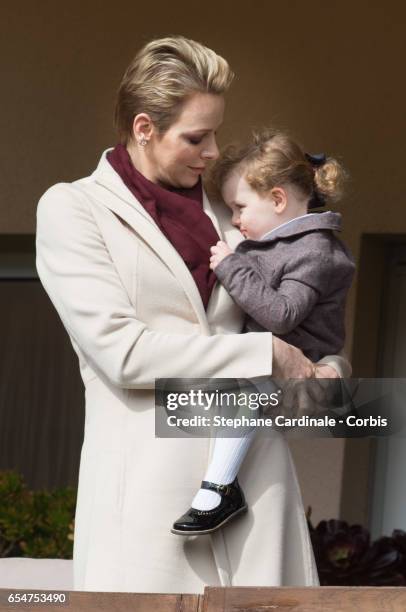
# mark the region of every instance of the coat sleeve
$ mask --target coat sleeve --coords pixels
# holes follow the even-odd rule
[[[215,272],[220,281],[239,306],[258,323],[267,330],[280,335],[287,334],[293,330],[308,316],[320,297],[321,288],[328,288],[329,276],[332,272],[331,260],[316,249],[305,254],[292,252],[292,256],[285,266],[280,283],[276,288],[271,283],[271,279],[267,277],[266,267],[260,269],[257,258],[245,253],[234,253],[228,256],[216,267]]]
[[[136,318],[134,309],[121,282],[85,195],[75,185],[59,184],[48,190],[39,202],[37,216],[37,268],[40,279],[70,336],[92,368],[115,385],[124,388],[153,388],[156,378],[189,377],[209,377],[242,378],[271,375],[272,370],[272,334],[266,333],[199,335],[166,334],[149,330],[146,324]]]

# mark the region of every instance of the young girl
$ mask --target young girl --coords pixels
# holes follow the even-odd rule
[[[213,170],[214,180],[233,215],[232,220],[246,239],[234,251],[222,240],[211,248],[211,268],[238,305],[247,313],[246,331],[267,330],[300,349],[314,362],[329,354],[337,353],[343,348],[345,337],[344,320],[345,302],[355,269],[353,258],[345,246],[333,233],[341,230],[341,215],[333,212],[309,213],[309,209],[320,207],[327,201],[337,200],[340,195],[344,172],[336,160],[321,155],[313,156],[304,152],[301,147],[285,134],[266,131],[255,135],[250,143],[240,148],[228,147]],[[211,533],[242,512],[247,510],[244,495],[238,483],[237,474],[255,432],[251,431],[238,438],[216,438],[213,456],[201,486],[188,512],[174,523],[172,533],[192,535]]]

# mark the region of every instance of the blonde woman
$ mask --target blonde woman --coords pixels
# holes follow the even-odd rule
[[[154,436],[154,382],[156,378],[186,377],[248,377],[274,375],[308,378],[316,369],[300,351],[267,333],[241,334],[244,314],[216,280],[209,266],[210,246],[222,238],[234,247],[242,237],[231,224],[224,206],[209,202],[200,179],[208,163],[217,158],[216,132],[223,120],[224,95],[234,77],[226,61],[205,46],[180,36],[151,41],[139,52],[126,71],[118,93],[116,115],[120,144],[104,153],[95,172],[87,178],[49,188],[38,205],[37,264],[40,278],[57,310],[76,350],[86,391],[85,433],[81,457],[74,543],[74,585],[77,590],[198,593],[207,585],[314,585],[318,582],[298,485],[287,445],[282,438],[262,439],[252,445],[240,477],[252,510],[248,520],[211,537],[181,538],[169,533],[173,517],[179,514],[195,490],[209,458],[209,439],[159,439]],[[324,364],[324,376],[334,376],[349,364],[335,356]]]

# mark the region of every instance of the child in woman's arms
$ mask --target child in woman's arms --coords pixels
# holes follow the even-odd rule
[[[241,154],[233,150],[219,161],[217,172],[221,177],[223,199],[233,212],[232,221],[246,238],[234,252],[223,241],[212,247],[211,267],[222,284],[247,315],[247,331],[267,330],[300,349],[314,362],[328,354],[336,354],[343,348],[345,336],[344,321],[345,301],[355,268],[353,258],[344,244],[335,236],[334,231],[341,231],[341,214],[332,212],[308,213],[309,203],[316,195],[318,207],[321,198],[338,199],[342,171],[336,160],[308,156],[293,142],[285,136],[279,134],[274,136],[257,136],[251,152],[239,161]],[[234,166],[231,161],[233,153],[236,157]]]
[[[355,271],[354,260],[346,247],[333,233],[341,230],[341,215],[330,211],[322,213],[308,213],[309,209],[323,206],[325,201],[339,199],[344,172],[338,162],[323,155],[313,156],[307,154],[286,135],[265,133],[254,136],[253,142],[239,149],[230,147],[216,164],[214,175],[225,202],[233,212],[232,221],[246,238],[234,251],[222,240],[211,248],[210,266],[233,299],[247,314],[246,331],[268,330],[287,342],[301,349],[310,360],[317,361],[327,355],[336,354],[343,349],[345,337],[344,318],[346,297]],[[201,488],[193,500],[191,509],[174,524],[173,532],[186,535],[212,532],[246,509],[246,503],[236,477],[255,431],[238,438],[217,438],[212,459]]]

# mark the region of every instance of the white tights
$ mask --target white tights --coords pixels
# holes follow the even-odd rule
[[[248,432],[245,436],[237,438],[216,438],[212,458],[203,480],[209,481],[218,484],[228,484],[233,482],[248,451],[249,447],[256,432],[255,428]],[[200,488],[192,502],[192,507],[201,510],[210,510],[216,507],[221,501],[220,495],[216,492]]]

